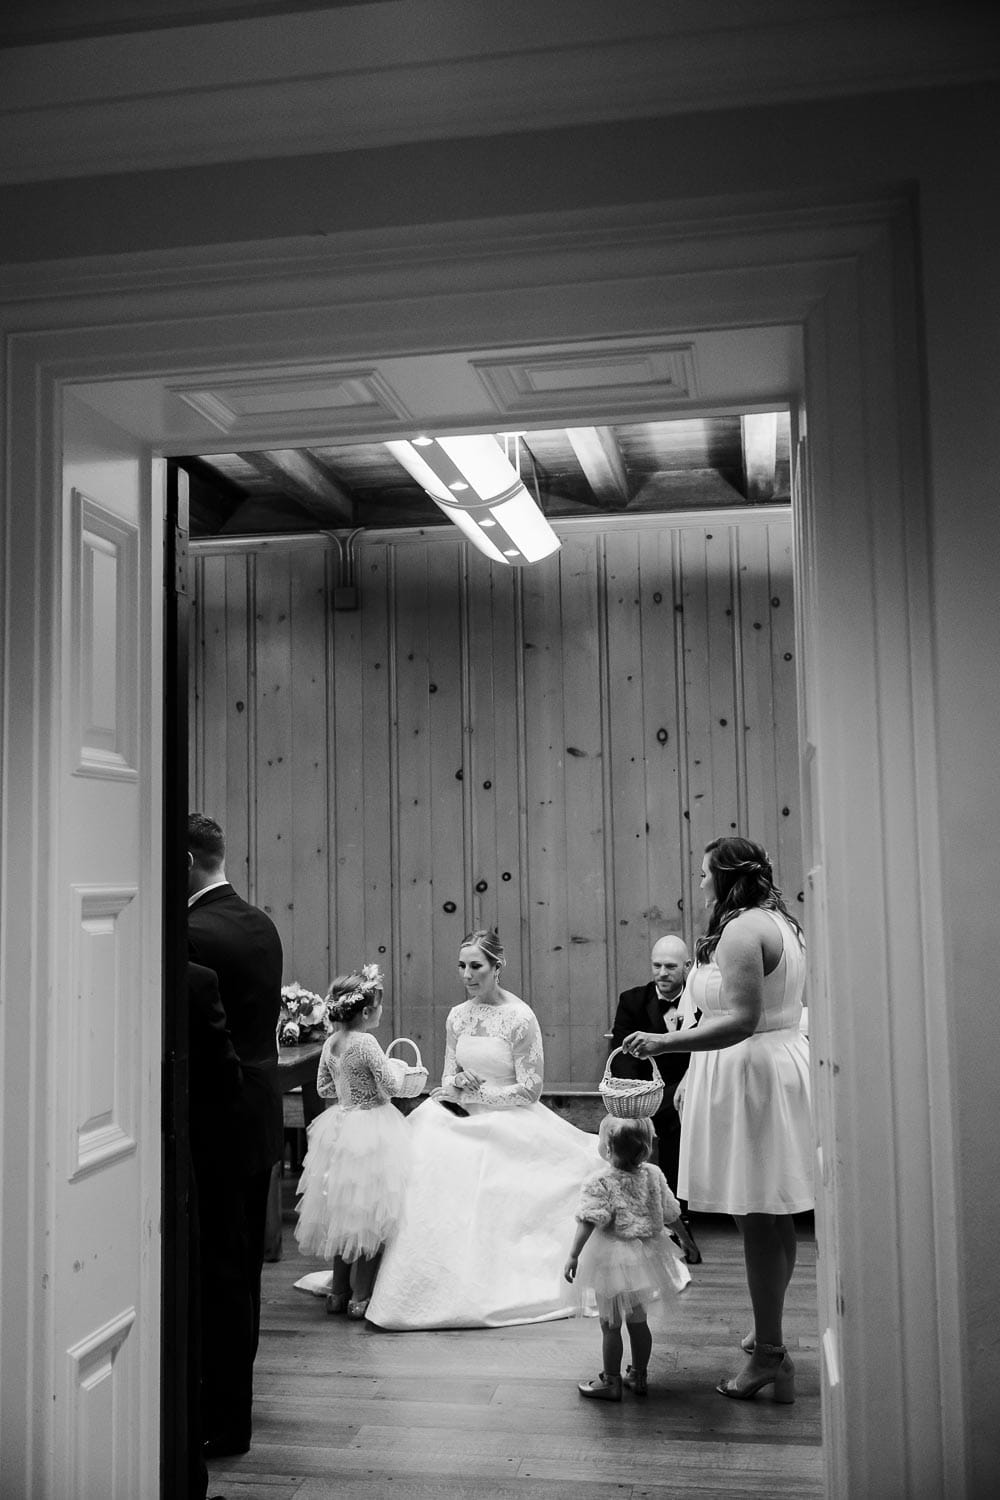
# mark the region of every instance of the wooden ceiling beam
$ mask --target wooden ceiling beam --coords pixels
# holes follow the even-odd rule
[[[328,529],[356,526],[356,501],[350,491],[333,479],[308,450],[287,449],[253,453],[240,453],[240,457],[284,493],[294,499]]]
[[[566,433],[587,480],[600,505],[613,509],[623,509],[629,502],[630,490],[626,468],[613,428],[607,427],[567,428]]]
[[[220,533],[231,518],[240,509],[245,499],[245,493],[225,475],[208,463],[196,457],[167,461],[188,475],[189,522],[191,533],[196,536],[213,535]]]
[[[741,506],[744,502],[742,494],[717,469],[707,468],[655,472],[647,476],[640,485],[629,507],[630,512],[668,511],[722,507],[730,508]]]
[[[744,471],[747,501],[752,504],[766,503],[774,498],[776,490],[777,443],[778,413],[771,412],[759,414],[746,414],[741,416],[741,429]]]

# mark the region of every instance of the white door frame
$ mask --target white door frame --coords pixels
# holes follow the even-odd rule
[[[803,436],[796,508],[805,852],[809,874],[810,1006],[822,1180],[818,1218],[827,1490],[832,1497],[916,1492],[958,1496],[966,1493],[962,1374],[954,1331],[964,1326],[950,1224],[956,1200],[947,1017],[927,999],[945,992],[929,567],[912,206],[899,200],[749,211],[746,205],[703,205],[680,221],[675,205],[346,238],[339,242],[166,255],[25,273],[20,297],[6,309],[9,425],[7,543],[13,568],[36,585],[9,590],[4,653],[31,652],[33,742],[4,745],[5,926],[12,912],[24,937],[4,948],[3,1083],[8,1126],[12,1087],[38,1144],[45,1139],[50,1078],[44,1053],[14,1045],[32,1013],[58,1020],[46,956],[65,941],[66,912],[48,891],[44,874],[55,832],[47,823],[49,696],[66,690],[53,649],[45,582],[59,565],[59,539],[45,528],[53,494],[57,395],[64,383],[179,381],[208,370],[213,378],[410,352],[782,325],[801,328],[807,357],[797,419]],[[36,1349],[47,1337],[36,1286],[45,1264],[47,1153],[38,1145],[28,1171],[6,1186],[0,1261],[5,1338]],[[55,1440],[41,1359],[15,1375],[6,1359],[0,1389],[0,1449],[25,1418],[31,1454]],[[118,419],[156,451],[179,451],[164,398],[160,426],[124,384]],[[316,433],[269,432],[241,429],[241,447],[310,440]],[[152,1318],[146,1320],[146,1369],[159,1360]]]

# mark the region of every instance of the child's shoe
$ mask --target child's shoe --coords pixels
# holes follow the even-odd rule
[[[361,1320],[365,1318],[370,1299],[366,1298],[362,1300],[353,1300],[348,1303],[347,1310],[347,1314],[350,1319]]]
[[[582,1382],[578,1384],[579,1393],[585,1397],[595,1399],[620,1402],[622,1398],[622,1381],[621,1376],[608,1377],[602,1371],[597,1378],[587,1382]]]
[[[349,1293],[335,1293],[331,1292],[326,1295],[326,1310],[327,1314],[332,1315],[342,1314],[347,1311],[349,1300]]]
[[[628,1365],[623,1380],[624,1386],[632,1390],[636,1396],[644,1397],[648,1395],[646,1371],[638,1372],[632,1365]]]

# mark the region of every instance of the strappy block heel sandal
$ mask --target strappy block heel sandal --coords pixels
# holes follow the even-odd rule
[[[746,1370],[736,1377],[718,1384],[715,1389],[721,1394],[731,1399],[746,1400],[754,1399],[759,1392],[771,1385],[773,1401],[780,1404],[790,1404],[794,1402],[794,1366],[784,1345],[778,1346],[769,1345],[756,1341],[751,1361],[757,1362],[757,1368]]]

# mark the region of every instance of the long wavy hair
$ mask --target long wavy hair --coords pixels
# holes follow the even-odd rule
[[[748,909],[759,908],[780,912],[790,923],[802,942],[803,936],[801,925],[789,911],[774,880],[772,868],[767,852],[758,844],[740,837],[726,837],[713,840],[705,848],[715,886],[715,895],[706,932],[695,944],[696,962],[703,965],[712,959],[725,927],[737,916]]]

